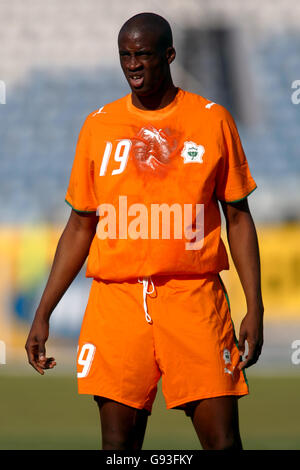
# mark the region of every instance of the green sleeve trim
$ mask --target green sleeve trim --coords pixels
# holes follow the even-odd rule
[[[93,213],[97,211],[95,210],[88,211],[86,210],[82,210],[76,209],[76,208],[72,206],[73,205],[66,200],[68,199],[65,199],[65,202],[75,211],[81,213]]]
[[[221,202],[232,203],[236,203],[241,201],[245,199],[257,189],[257,186],[255,186],[248,194],[241,198],[236,200],[229,201],[225,200]]]

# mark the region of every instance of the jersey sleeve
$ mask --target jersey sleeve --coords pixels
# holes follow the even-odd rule
[[[84,123],[79,134],[74,160],[72,168],[68,187],[65,198],[66,203],[70,205],[75,210],[79,212],[93,212],[97,210],[97,202],[94,190],[94,165],[90,155],[91,135],[89,124],[89,118],[87,118]]]
[[[220,145],[221,155],[218,164],[216,179],[216,196],[220,201],[231,202],[237,202],[245,198],[256,189],[257,186],[250,172],[249,166],[245,155],[235,123],[230,113],[226,110],[224,117],[221,121],[221,128]]]

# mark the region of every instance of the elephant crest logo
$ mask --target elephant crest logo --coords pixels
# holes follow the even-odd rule
[[[184,163],[195,163],[193,162],[199,163],[203,163],[203,159],[202,158],[205,151],[204,147],[202,145],[198,145],[191,141],[189,141],[184,143],[184,147],[181,153],[181,155],[184,159]]]

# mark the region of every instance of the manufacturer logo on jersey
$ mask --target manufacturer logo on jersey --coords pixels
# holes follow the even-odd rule
[[[206,109],[210,109],[214,104],[217,104],[215,102],[212,102],[208,103],[205,107]]]
[[[184,163],[192,163],[194,162],[199,163],[203,163],[203,161],[202,157],[205,151],[204,147],[202,145],[198,145],[193,142],[189,141],[184,143],[184,147],[181,153],[181,155],[184,159]]]
[[[103,111],[104,107],[103,105],[100,109],[99,107],[99,110],[93,114],[93,117],[99,114],[105,114],[107,113]]]

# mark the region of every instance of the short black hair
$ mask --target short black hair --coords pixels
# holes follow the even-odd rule
[[[120,36],[124,33],[128,33],[129,31],[136,30],[148,32],[153,32],[157,35],[158,43],[163,50],[173,46],[173,38],[172,31],[170,25],[166,19],[159,15],[152,13],[145,12],[137,14],[127,20],[123,25],[120,30],[118,37],[118,41],[120,40]]]

